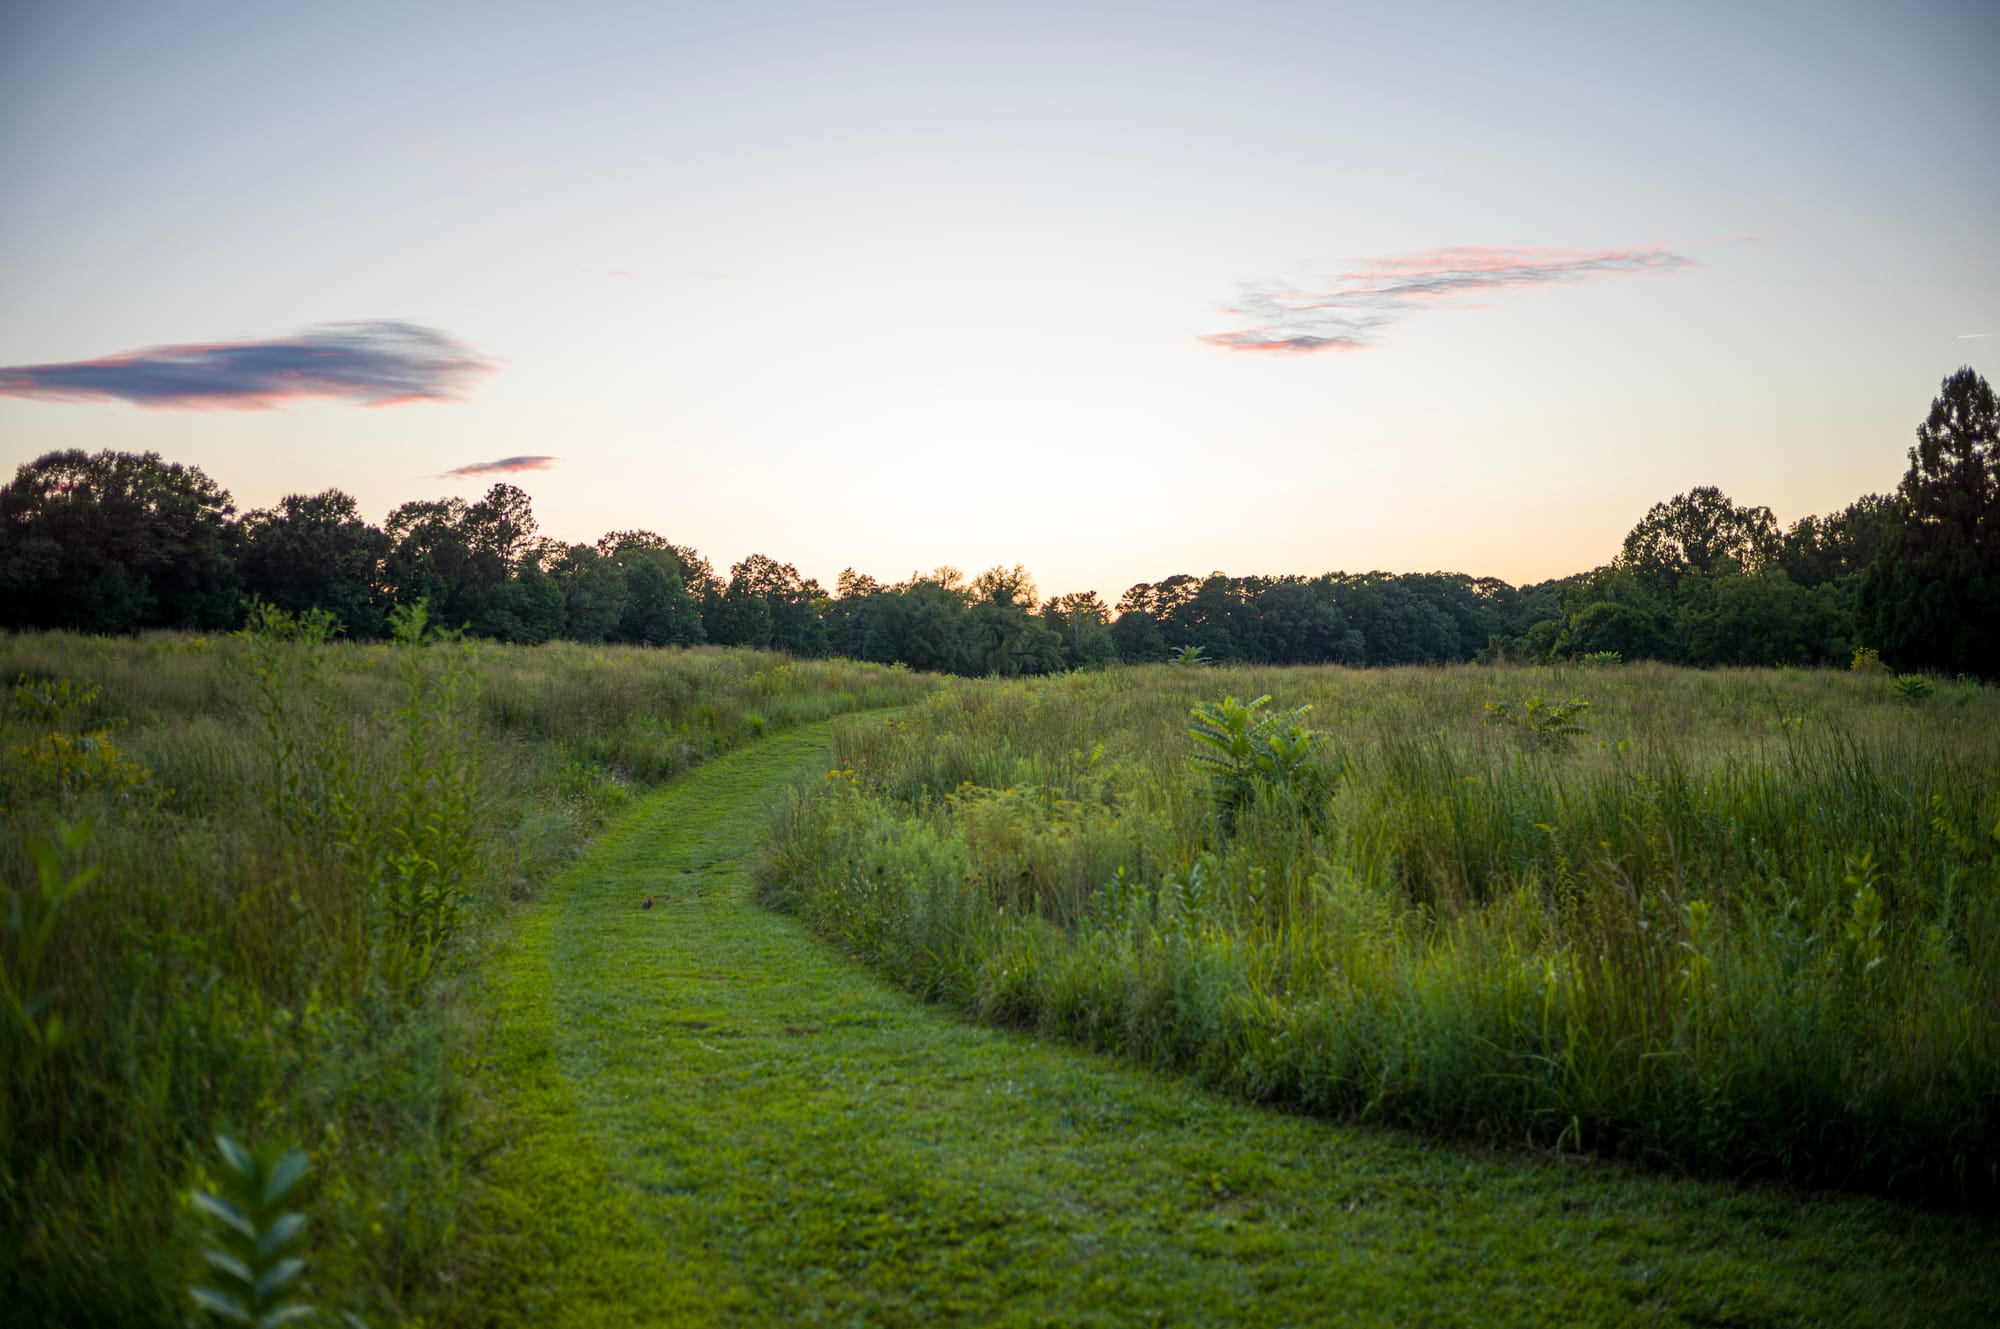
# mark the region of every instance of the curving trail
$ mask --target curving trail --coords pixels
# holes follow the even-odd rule
[[[474,1108],[488,1143],[458,1264],[459,1318],[485,1324],[991,1324],[1971,1324],[2000,1320],[1993,1227],[1857,1199],[1802,1199],[1632,1174],[1619,1168],[1475,1154],[1418,1139],[1274,1114],[1066,1048],[965,1024],[919,1004],[750,899],[749,852],[790,782],[822,773],[830,725],[813,726],[719,759],[647,798],[529,910],[488,974]]]

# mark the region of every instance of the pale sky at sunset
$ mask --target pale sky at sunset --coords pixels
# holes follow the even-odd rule
[[[547,533],[570,541],[645,526],[727,565],[759,551],[830,583],[847,564],[890,581],[938,565],[1027,564],[1044,592],[1122,589],[1179,572],[1463,571],[1528,582],[1601,564],[1651,503],[1705,483],[1792,521],[1896,484],[1912,432],[1943,377],[1963,364],[2000,379],[2000,8],[1989,1],[1887,5],[336,4],[64,4],[0,3],[0,475],[52,448],[150,450],[203,467],[247,509],[337,485],[377,523],[399,502],[519,483]],[[499,475],[445,473],[507,458],[545,459]]]

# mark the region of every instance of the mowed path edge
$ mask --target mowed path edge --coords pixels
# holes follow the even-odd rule
[[[710,762],[642,800],[520,916],[487,971],[474,1076],[483,1161],[472,1181],[458,1311],[471,1323],[599,1325],[926,1324],[1977,1324],[2000,1318],[1993,1225],[1851,1197],[1805,1198],[1636,1174],[1625,1169],[1466,1152],[1443,1144],[1264,1111],[1079,1051],[967,1024],[896,991],[797,925],[752,903],[750,854],[774,807],[796,779],[820,775],[835,724],[876,722],[850,716],[779,735]]]

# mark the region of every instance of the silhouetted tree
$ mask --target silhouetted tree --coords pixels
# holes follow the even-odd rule
[[[1986,380],[1968,367],[1945,379],[1908,455],[1910,464],[1898,490],[1900,517],[1861,582],[1858,610],[1864,639],[1896,666],[2000,677],[2000,405]]]
[[[14,480],[0,489],[0,625],[12,627],[64,627],[88,632],[127,633],[149,627],[204,629],[228,626],[238,612],[234,509],[229,494],[197,468],[164,462],[157,453],[52,451],[18,469]]]
[[[254,511],[244,516],[238,565],[246,595],[295,614],[318,608],[334,614],[353,638],[368,639],[385,635],[378,583],[390,543],[385,533],[361,519],[355,499],[336,488],[312,496],[288,495],[271,508]]]
[[[1794,582],[1809,587],[1856,577],[1869,567],[1900,520],[1900,504],[1894,497],[1867,494],[1837,514],[1823,517],[1808,516],[1795,523],[1786,534],[1779,562]]]
[[[1738,506],[1717,488],[1705,485],[1653,506],[1626,537],[1618,565],[1671,603],[1679,601],[1687,578],[1757,571],[1778,557],[1782,543],[1776,521],[1768,508]]]

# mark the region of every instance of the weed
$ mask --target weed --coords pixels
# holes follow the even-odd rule
[[[1228,695],[1219,702],[1193,706],[1186,729],[1200,746],[1187,756],[1189,762],[1206,775],[1218,825],[1225,834],[1233,829],[1239,813],[1264,794],[1287,789],[1307,768],[1311,758],[1324,742],[1324,736],[1306,727],[1303,718],[1311,706],[1300,706],[1287,711],[1265,712],[1271,698],[1267,693],[1247,703]]]
[[[1930,680],[1919,674],[1900,674],[1888,682],[1889,695],[1897,701],[1911,705],[1921,705],[1931,699],[1935,691]]]
[[[1843,934],[1848,944],[1846,972],[1857,982],[1867,983],[1885,959],[1884,924],[1882,913],[1882,899],[1876,887],[1876,866],[1871,852],[1846,859],[1845,883],[1853,892],[1847,919],[1843,925]]]
[[[390,616],[400,703],[393,713],[396,755],[383,825],[366,852],[372,895],[383,910],[387,925],[388,967],[398,981],[411,986],[428,980],[444,948],[458,935],[464,900],[481,869],[476,819],[477,779],[473,742],[479,678],[471,647],[454,634],[431,627],[424,606],[398,607]]]
[[[1485,723],[1510,729],[1527,745],[1543,750],[1559,749],[1567,745],[1568,739],[1590,732],[1580,719],[1590,708],[1591,702],[1578,698],[1561,701],[1547,701],[1539,694],[1532,694],[1518,703],[1486,701],[1485,706]]]
[[[102,690],[96,685],[80,685],[67,678],[33,677],[23,674],[12,689],[15,702],[41,732],[33,741],[13,745],[7,750],[16,761],[10,772],[13,778],[0,783],[0,794],[18,802],[32,799],[37,788],[52,791],[59,805],[68,806],[77,796],[97,789],[121,798],[146,786],[148,771],[119,750],[111,735],[123,722],[114,719],[87,729],[69,729],[71,713],[96,703]],[[18,786],[8,795],[7,784]]]
[[[355,762],[345,720],[329,682],[327,645],[340,629],[332,613],[317,609],[295,616],[266,603],[249,605],[245,627],[236,635],[247,645],[241,661],[252,679],[268,765],[264,788],[272,813],[291,832],[324,848],[352,836],[360,818]]]

